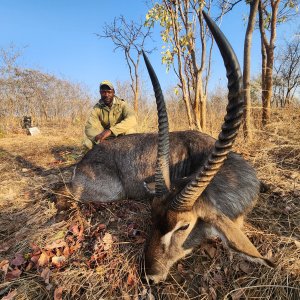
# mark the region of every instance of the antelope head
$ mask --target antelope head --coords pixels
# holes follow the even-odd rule
[[[202,193],[222,166],[231,148],[237,134],[242,118],[244,101],[242,95],[242,77],[238,61],[234,52],[224,35],[206,13],[202,13],[219,47],[227,71],[228,85],[228,102],[227,111],[221,131],[212,151],[203,165],[195,174],[171,184],[169,172],[169,139],[168,120],[163,95],[156,75],[145,54],[144,59],[154,88],[158,111],[159,130],[158,147],[155,180],[155,196],[152,203],[152,230],[145,251],[146,276],[153,281],[158,282],[166,278],[170,268],[174,263],[192,251],[195,246],[199,244],[204,237],[210,234],[211,230],[216,232],[226,241],[229,246],[251,258],[271,266],[271,262],[261,256],[259,252],[233,220],[213,207],[211,203],[202,197]]]

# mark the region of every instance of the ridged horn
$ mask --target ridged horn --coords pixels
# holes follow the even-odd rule
[[[221,132],[212,150],[203,166],[197,171],[194,178],[173,200],[170,204],[170,209],[178,211],[184,211],[192,209],[193,205],[208,185],[223,164],[233,144],[242,120],[244,103],[242,88],[242,76],[239,64],[236,56],[231,46],[222,32],[212,19],[202,10],[203,15],[210,30],[217,44],[222,56],[227,73],[226,75],[228,79],[228,104],[226,109],[227,111],[222,128]]]
[[[158,114],[158,143],[157,156],[155,178],[155,196],[159,197],[167,193],[170,189],[169,159],[169,129],[167,112],[163,94],[161,89],[160,84],[154,70],[149,61],[144,51],[142,51],[144,59],[152,84],[155,95]]]

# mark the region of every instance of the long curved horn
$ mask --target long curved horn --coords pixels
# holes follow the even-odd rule
[[[242,90],[242,77],[240,67],[236,56],[231,46],[222,32],[210,17],[203,11],[202,12],[207,24],[214,37],[222,56],[227,73],[226,75],[228,79],[228,98],[227,113],[224,119],[224,124],[222,125],[222,129],[212,151],[203,166],[196,174],[194,179],[178,194],[170,204],[170,208],[177,211],[181,211],[190,210],[193,206],[195,202],[203,192],[222,165],[232,147],[234,141],[242,120],[244,102]]]
[[[155,179],[155,195],[159,197],[167,193],[170,189],[169,159],[169,131],[168,118],[164,98],[160,85],[154,70],[151,65],[144,51],[142,51],[145,62],[153,87],[155,94],[156,101],[158,114],[158,129],[159,127],[158,136],[158,145],[156,166]]]

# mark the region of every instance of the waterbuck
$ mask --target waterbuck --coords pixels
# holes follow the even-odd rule
[[[236,57],[229,43],[211,19],[204,13],[205,18],[222,54],[227,72],[229,90],[227,112],[221,132],[217,141],[208,135],[195,131],[173,132],[169,133],[167,114],[161,89],[156,76],[145,54],[145,60],[155,93],[158,111],[159,130],[158,134],[133,134],[102,142],[87,153],[77,165],[74,171],[71,186],[72,192],[77,199],[82,201],[105,202],[115,201],[127,198],[132,199],[141,199],[154,196],[152,203],[152,231],[145,250],[146,272],[149,278],[156,282],[165,279],[172,264],[184,256],[203,240],[216,234],[222,237],[230,247],[267,265],[273,264],[263,257],[240,229],[243,217],[254,205],[259,193],[260,183],[252,167],[239,155],[230,152],[242,119],[243,105],[241,71]],[[152,190],[153,181],[155,185]]]
[[[229,247],[245,255],[250,259],[257,261],[273,268],[273,263],[262,256],[248,238],[241,230],[244,216],[254,205],[258,197],[260,183],[252,167],[240,156],[230,152],[242,120],[244,102],[242,94],[242,78],[240,68],[235,53],[221,31],[205,12],[202,13],[215,39],[223,58],[227,73],[229,94],[228,99],[227,111],[222,128],[217,141],[216,140],[211,148],[211,138],[202,135],[198,142],[206,144],[202,154],[202,158],[197,164],[197,170],[184,178],[170,181],[169,169],[168,122],[166,112],[159,114],[159,140],[155,179],[155,196],[152,203],[152,230],[145,251],[145,263],[147,277],[155,283],[165,279],[171,266],[177,261],[189,253],[204,240],[219,235]],[[159,110],[164,110],[163,98],[159,83],[149,61],[145,58],[146,64],[152,81],[156,96]]]

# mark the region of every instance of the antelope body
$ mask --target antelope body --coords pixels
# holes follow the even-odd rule
[[[240,125],[243,113],[242,82],[240,68],[234,52],[228,42],[214,22],[203,12],[205,18],[222,54],[227,72],[229,90],[227,112],[221,132],[217,140],[200,132],[190,131],[169,133],[167,114],[161,89],[155,73],[146,56],[144,57],[155,93],[158,111],[159,130],[158,134],[136,134],[125,136],[99,144],[86,154],[75,170],[72,182],[72,191],[81,201],[115,201],[126,198],[140,199],[154,195],[152,203],[152,230],[145,251],[145,259],[146,273],[149,279],[158,282],[165,279],[171,266],[178,260],[190,252],[205,239],[217,235],[223,239],[229,247],[265,265],[274,266],[269,260],[264,258],[241,230],[244,216],[254,205],[258,197],[260,184],[252,167],[240,156],[230,151]],[[154,181],[156,187],[151,191],[150,186]]]
[[[77,199],[84,202],[92,201],[95,202],[108,202],[126,199],[143,199],[151,197],[144,186],[144,182],[153,182],[156,164],[157,146],[158,141],[157,134],[133,134],[120,137],[114,140],[110,140],[97,145],[85,155],[81,161],[77,164],[72,181],[72,190]],[[177,183],[183,177],[185,182],[188,177],[196,171],[203,163],[208,156],[215,142],[215,139],[207,135],[197,131],[170,132],[170,171],[171,181]],[[243,196],[249,194],[247,197],[254,198],[258,195],[259,183],[255,175],[253,168],[239,155],[231,153],[226,162],[204,193],[217,200],[219,196],[219,192],[223,190],[228,186],[236,187],[238,185],[239,191],[232,193],[229,188],[223,196],[230,199],[237,194],[242,198],[240,203],[244,203]],[[229,202],[224,198],[225,203]]]

